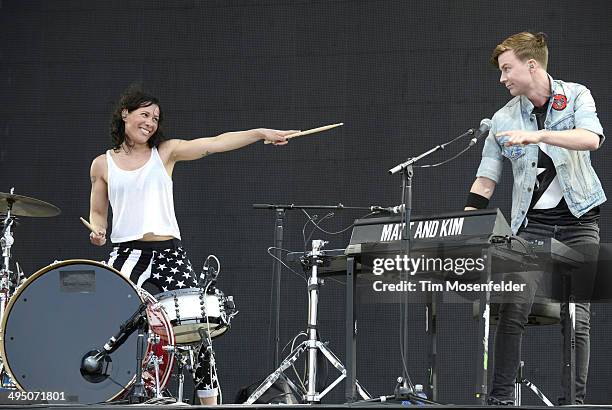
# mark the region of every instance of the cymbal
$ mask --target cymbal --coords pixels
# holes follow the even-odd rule
[[[43,201],[25,196],[0,192],[0,214],[6,214],[12,203],[11,214],[13,216],[40,217],[50,217],[58,215],[62,212],[58,207]]]

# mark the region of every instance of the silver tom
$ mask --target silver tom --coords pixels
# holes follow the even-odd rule
[[[199,343],[209,335],[213,338],[219,337],[229,329],[232,317],[237,313],[232,296],[225,296],[220,290],[210,287],[208,292],[201,288],[185,288],[164,292],[154,296],[166,312],[174,329],[176,344],[183,345]]]

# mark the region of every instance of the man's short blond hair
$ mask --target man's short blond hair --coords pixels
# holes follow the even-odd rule
[[[545,34],[541,32],[536,34],[528,32],[520,32],[509,37],[495,47],[490,61],[497,69],[499,56],[506,51],[513,50],[518,59],[522,61],[526,61],[530,59],[535,59],[546,71],[548,60],[548,49]]]

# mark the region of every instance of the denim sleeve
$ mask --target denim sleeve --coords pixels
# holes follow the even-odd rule
[[[485,140],[481,162],[476,174],[477,177],[485,177],[490,179],[497,183],[499,183],[501,177],[503,166],[503,157],[501,152],[501,148],[496,139],[495,134],[496,132],[493,126]]]
[[[597,115],[595,103],[590,91],[585,87],[577,96],[574,106],[575,116],[575,128],[585,129],[599,135],[600,137],[600,147],[605,139],[602,126]]]

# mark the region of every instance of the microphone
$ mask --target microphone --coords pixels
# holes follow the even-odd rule
[[[101,351],[97,351],[96,355],[92,354],[88,354],[82,361],[81,369],[87,373],[90,374],[100,373],[102,366],[101,360],[103,356]]]
[[[492,124],[491,120],[487,118],[485,118],[480,122],[480,126],[479,129],[474,131],[473,133],[474,137],[470,140],[469,144],[469,148],[470,147],[476,144],[480,139],[485,138],[488,134]]]
[[[145,318],[143,314],[147,307],[146,303],[141,303],[138,309],[130,318],[120,325],[120,329],[118,333],[110,338],[104,345],[102,349],[90,350],[82,359],[80,371],[83,376],[91,376],[100,375],[102,371],[102,363],[108,355],[112,353],[122,345],[127,339],[138,327]]]
[[[397,206],[384,208],[379,206],[372,206],[371,205],[370,210],[374,212],[383,212],[393,214],[399,214],[403,211],[404,207],[403,203],[402,205]]]
[[[202,274],[200,275],[199,286],[206,286],[209,282],[213,287],[217,280],[220,270],[220,265],[219,261],[215,255],[209,255],[206,259],[203,265],[202,270]],[[210,259],[216,260],[217,266],[211,266]]]
[[[211,257],[207,257],[203,265],[202,269],[202,273],[200,277],[200,284],[203,288],[207,283],[212,283],[214,279],[213,278],[214,271],[209,262],[210,258]]]
[[[105,381],[110,376],[112,359],[100,350],[92,350],[85,354],[81,361],[80,372],[83,378],[90,383],[99,383]]]

